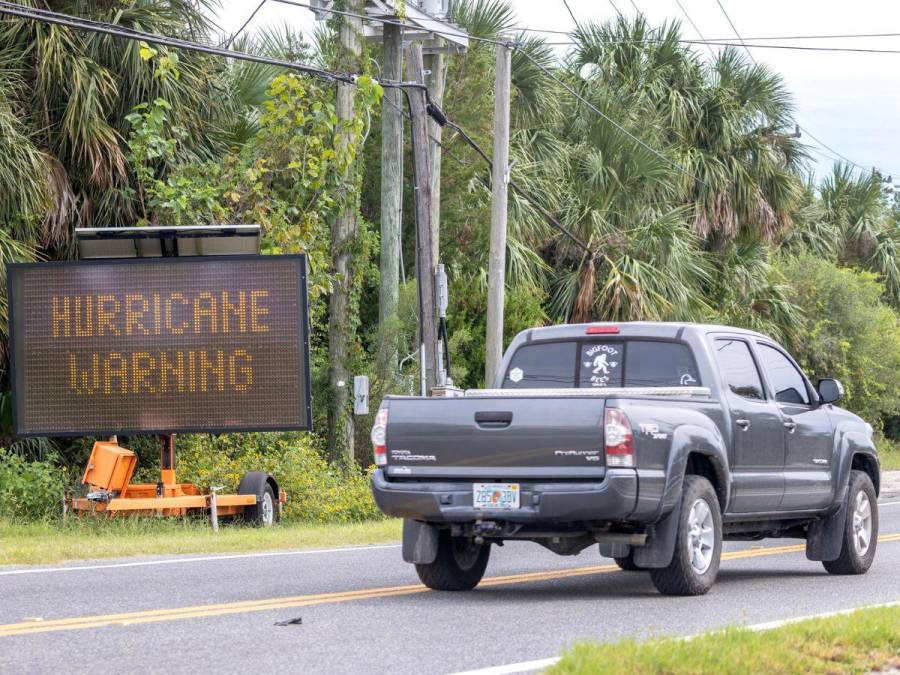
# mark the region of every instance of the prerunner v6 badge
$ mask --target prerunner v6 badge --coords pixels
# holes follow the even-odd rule
[[[231,256],[214,258],[147,259],[18,265],[9,266],[15,431],[21,435],[82,435],[133,432],[224,431],[309,428],[309,391],[305,259],[301,256]]]

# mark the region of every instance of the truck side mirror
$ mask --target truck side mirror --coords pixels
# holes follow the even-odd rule
[[[834,403],[842,399],[844,395],[844,389],[839,380],[829,378],[825,379],[819,379],[817,389],[822,403],[827,404]]]

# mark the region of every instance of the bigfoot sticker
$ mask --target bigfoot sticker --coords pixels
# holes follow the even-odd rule
[[[622,374],[621,344],[587,344],[582,347],[580,375],[580,386],[602,388],[611,386],[616,387],[621,386]]]

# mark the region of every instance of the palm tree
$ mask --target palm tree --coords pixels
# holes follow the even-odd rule
[[[878,172],[860,173],[846,163],[836,163],[831,175],[824,180],[821,189],[822,220],[830,225],[837,261],[846,265],[854,265],[868,269],[880,275],[885,284],[888,298],[894,305],[900,307],[900,267],[897,262],[900,251],[900,226],[890,209],[883,187],[883,178]]]
[[[220,139],[220,111],[210,103],[223,98],[214,88],[212,74],[219,66],[203,55],[183,53],[178,63],[178,77],[161,77],[155,67],[140,56],[141,45],[133,41],[20,19],[6,18],[0,21],[0,62],[20,86],[3,86],[3,96],[9,109],[21,120],[33,155],[40,155],[42,191],[24,184],[17,195],[5,192],[0,198],[7,206],[25,198],[21,192],[44,193],[48,199],[39,213],[41,233],[34,240],[54,252],[65,252],[73,225],[119,225],[131,223],[136,218],[124,140],[130,128],[126,118],[136,105],[162,97],[171,105],[173,122],[186,130],[188,140],[183,151],[205,157]],[[213,0],[137,0],[126,5],[105,0],[69,0],[49,3],[52,9],[126,27],[194,39],[210,39],[213,33],[204,13]],[[26,4],[43,6],[47,3],[29,0]]]

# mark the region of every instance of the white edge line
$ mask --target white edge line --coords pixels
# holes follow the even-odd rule
[[[217,561],[238,559],[306,555],[363,551],[399,548],[401,544],[385,544],[377,545],[323,549],[279,551],[239,554],[226,554],[197,557],[172,558],[156,560],[62,567],[30,568],[0,571],[0,576],[65,572],[135,567]]]
[[[891,602],[869,605],[840,610],[749,625],[736,625],[734,628],[756,632],[771,630],[784,626],[814,619],[846,615],[862,610],[900,606],[900,600]],[[550,667],[559,662],[561,657],[543,659],[472,670],[457,672],[452,675],[507,675],[530,672]],[[717,634],[722,630],[715,630],[672,639],[690,641],[706,635]]]
[[[560,657],[543,659],[517,663],[467,671],[456,673],[453,675],[504,675],[535,671],[555,665],[560,659]]]

